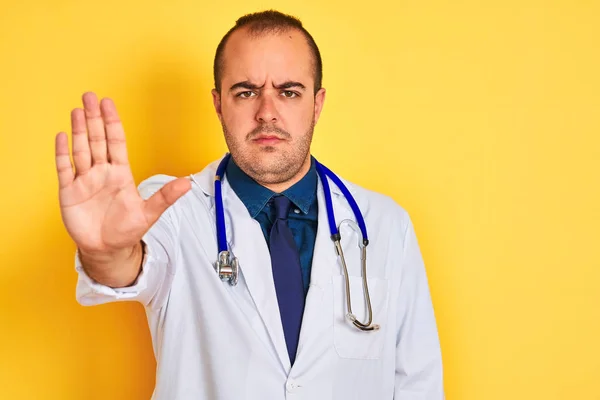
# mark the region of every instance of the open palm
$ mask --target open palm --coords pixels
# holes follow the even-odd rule
[[[84,109],[77,108],[71,112],[72,132],[72,154],[75,170],[70,159],[67,135],[63,131],[56,136],[56,164],[59,183],[59,199],[63,223],[80,250],[90,253],[112,253],[134,246],[158,219],[162,213],[190,188],[189,180],[182,178],[172,181],[147,200],[143,199],[138,193],[128,161],[124,131],[113,102],[109,99],[104,99],[99,103],[95,93],[84,93],[83,98]]]

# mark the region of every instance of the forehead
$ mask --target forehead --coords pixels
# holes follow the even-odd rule
[[[222,76],[223,83],[229,82],[236,82],[248,80],[254,83],[263,83],[268,80],[278,83],[292,80],[301,82],[307,87],[313,84],[313,57],[306,39],[302,33],[294,28],[275,33],[262,33],[258,35],[249,33],[245,27],[232,33],[228,40],[224,50]]]

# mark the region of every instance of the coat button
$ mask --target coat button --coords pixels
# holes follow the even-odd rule
[[[293,393],[297,391],[300,387],[300,386],[295,380],[291,379],[286,382],[286,390],[291,393]]]

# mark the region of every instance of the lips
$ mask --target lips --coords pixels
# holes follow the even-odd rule
[[[271,135],[261,135],[253,139],[253,142],[263,145],[271,145],[276,144],[283,141],[284,140],[278,137],[279,136]]]

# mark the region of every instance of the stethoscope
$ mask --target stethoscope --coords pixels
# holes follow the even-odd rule
[[[361,212],[355,200],[343,182],[329,169],[315,160],[315,167],[323,186],[327,214],[331,237],[337,254],[343,267],[345,280],[347,312],[346,316],[354,326],[362,331],[369,331],[378,330],[381,326],[372,323],[372,309],[367,280],[366,265],[366,249],[369,242],[365,222]],[[349,277],[341,242],[341,237],[339,229],[344,223],[348,224],[356,231],[360,232],[359,245],[361,252],[361,273],[365,299],[367,304],[368,318],[366,323],[359,322],[352,310]],[[225,219],[222,192],[222,180],[231,155],[227,153],[216,170],[215,183],[216,225],[218,246],[218,257],[215,268],[221,280],[228,282],[232,287],[238,283],[239,265],[238,259],[228,249],[226,237]],[[327,177],[331,179],[342,192],[353,211],[356,221],[348,220],[341,221],[340,226],[336,226],[330,188]]]

